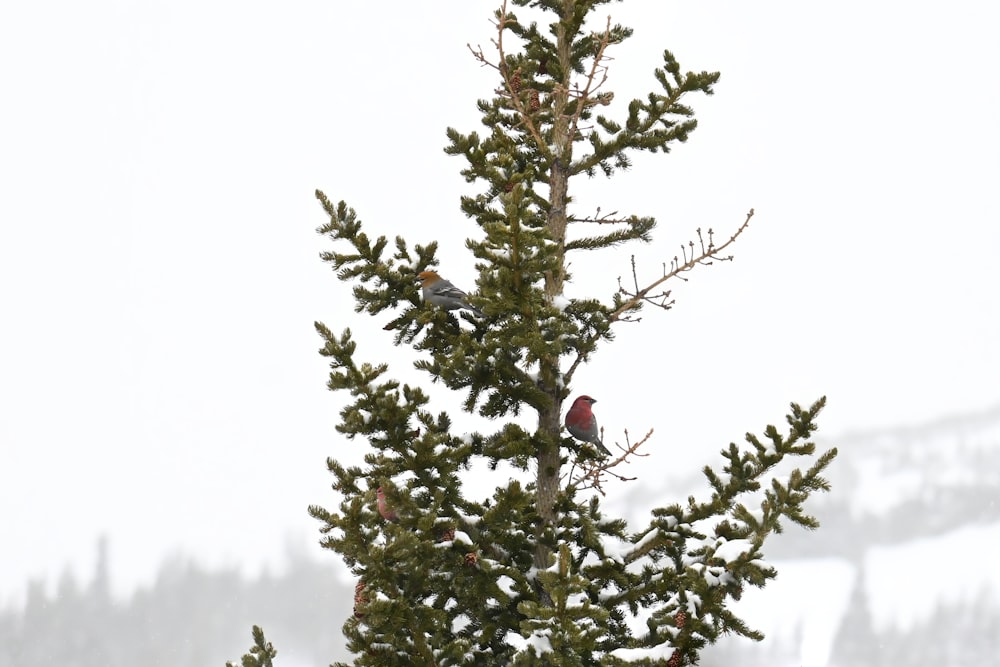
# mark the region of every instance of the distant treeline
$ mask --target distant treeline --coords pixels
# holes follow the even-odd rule
[[[317,667],[348,658],[341,626],[352,612],[355,582],[339,580],[334,554],[291,555],[285,572],[246,579],[235,570],[208,570],[185,558],[167,560],[151,587],[140,589],[125,601],[111,599],[106,542],[101,540],[95,575],[86,587],[66,573],[51,596],[40,581],[28,584],[24,608],[0,610],[0,667],[132,667],[223,666],[226,660],[236,660],[250,645],[250,626],[260,624],[277,648],[279,667]],[[996,491],[1000,484],[1000,409],[970,419],[831,441],[842,453],[829,473],[834,491],[818,499],[816,514],[823,525],[820,531],[789,530],[764,554],[769,560],[840,557],[854,564],[863,582],[866,551],[878,546],[902,545],[925,538],[939,538],[959,529],[995,526],[1000,520]],[[1000,601],[996,587],[985,586],[975,600],[941,600],[930,618],[904,630],[875,628],[862,587],[858,586],[837,632],[831,667],[883,667],[887,665],[994,665],[1000,652]],[[768,639],[760,645],[741,639],[726,639],[704,653],[704,667],[800,665],[799,646]],[[983,572],[994,572],[995,548],[975,553],[953,553],[942,546],[940,570],[924,572],[912,583],[917,588],[949,569],[959,568],[989,583]],[[886,482],[886,506],[857,507],[863,485],[872,485],[871,470],[880,471],[874,483],[901,476],[919,483],[901,486]],[[637,485],[629,491],[641,496],[649,492]]]
[[[70,572],[62,576],[54,594],[47,594],[42,581],[29,582],[24,607],[0,611],[0,667],[61,667],[208,666],[223,667],[226,660],[237,660],[251,643],[250,631],[252,624],[262,625],[280,650],[277,664],[286,667],[327,665],[333,660],[347,658],[341,626],[353,607],[353,585],[338,581],[331,562],[294,556],[283,574],[248,579],[234,570],[208,570],[188,559],[174,558],[163,564],[153,586],[139,590],[125,601],[111,599],[105,547],[101,542],[96,574],[90,584],[82,587]]]

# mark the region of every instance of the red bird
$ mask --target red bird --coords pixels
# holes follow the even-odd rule
[[[565,425],[570,434],[576,439],[596,445],[607,457],[612,453],[604,446],[599,436],[599,431],[596,418],[590,407],[597,401],[586,394],[576,398],[565,417]]]
[[[380,486],[377,490],[377,509],[382,518],[391,522],[398,522],[398,516],[394,509],[389,506],[382,487]]]

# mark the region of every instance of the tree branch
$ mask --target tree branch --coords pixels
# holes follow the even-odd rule
[[[650,440],[654,429],[649,430],[642,438],[632,444],[629,439],[629,434],[626,428],[625,433],[625,446],[614,444],[623,452],[619,456],[601,461],[592,460],[586,462],[574,461],[573,466],[565,477],[569,481],[567,485],[567,492],[595,489],[603,496],[607,496],[602,486],[610,477],[622,481],[634,481],[637,477],[628,477],[615,472],[612,469],[623,463],[628,462],[629,456],[647,457],[649,454],[638,453],[638,449]],[[579,464],[580,471],[576,471]]]
[[[664,299],[669,295],[669,291],[651,295],[652,290],[672,278],[678,277],[685,280],[682,274],[700,265],[710,265],[715,261],[732,261],[732,255],[722,256],[718,254],[734,243],[747,228],[754,214],[754,210],[750,209],[744,222],[729,239],[719,246],[714,246],[714,230],[708,229],[708,242],[706,246],[700,227],[697,232],[700,249],[695,253],[695,243],[690,241],[687,248],[682,247],[682,258],[674,257],[669,271],[665,270],[663,276],[642,288],[638,289],[638,281],[635,271],[634,255],[633,258],[633,279],[636,291],[630,292],[619,283],[619,292],[627,298],[618,308],[609,315],[609,322],[628,321],[627,314],[638,306],[641,302],[645,301],[664,308],[669,308],[672,303],[656,303],[654,299],[659,298]]]
[[[532,115],[532,96],[529,91],[527,106],[521,97],[520,78],[519,72],[516,71],[518,84],[512,79],[513,75],[506,64],[506,56],[503,45],[503,35],[509,21],[507,10],[507,2],[504,0],[499,12],[499,18],[495,23],[498,33],[497,37],[493,42],[497,49],[499,59],[498,64],[491,63],[480,47],[473,49],[469,43],[467,46],[474,58],[484,65],[496,69],[503,79],[505,89],[497,89],[497,93],[510,100],[513,109],[519,116],[521,125],[525,128],[534,140],[539,152],[550,161],[553,157],[548,143],[542,138],[541,133]],[[532,90],[535,94],[535,100],[537,100],[537,91]]]
[[[608,59],[604,54],[611,40],[611,17],[608,16],[604,33],[600,35],[597,50],[592,61],[590,71],[587,76],[585,88],[581,91],[577,85],[574,93],[579,102],[570,121],[571,136],[577,136],[580,118],[585,108],[594,104],[610,104],[614,94],[600,96],[592,101],[592,95],[608,80],[608,66],[600,64]],[[599,71],[602,78],[594,85]]]

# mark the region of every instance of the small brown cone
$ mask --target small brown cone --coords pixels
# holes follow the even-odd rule
[[[353,612],[355,617],[359,619],[364,617],[364,613],[361,609],[368,603],[368,597],[365,593],[365,584],[363,579],[360,579],[355,586],[354,603]]]
[[[519,67],[513,74],[510,80],[510,86],[513,93],[516,94],[521,90],[522,84],[522,79],[521,70]]]
[[[533,112],[537,111],[540,107],[540,100],[538,90],[532,89],[529,95],[529,109]]]

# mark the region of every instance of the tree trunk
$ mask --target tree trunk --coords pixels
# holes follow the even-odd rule
[[[572,157],[570,117],[567,113],[572,66],[569,40],[563,19],[557,27],[557,50],[562,80],[556,86],[552,94],[553,131],[552,138],[553,160],[549,170],[549,206],[547,224],[552,238],[557,241],[560,249],[558,268],[546,277],[546,297],[550,303],[563,292],[564,272],[564,260],[562,249],[566,235],[569,167]],[[537,492],[537,510],[541,520],[538,535],[542,537],[557,521],[555,503],[559,489],[560,467],[560,439],[562,403],[562,381],[558,357],[541,362],[539,377],[551,399],[550,408],[540,411],[538,427],[543,444],[538,451]],[[535,551],[534,563],[539,570],[548,567],[551,550],[540,542]],[[573,16],[573,0],[565,0],[563,17]]]

